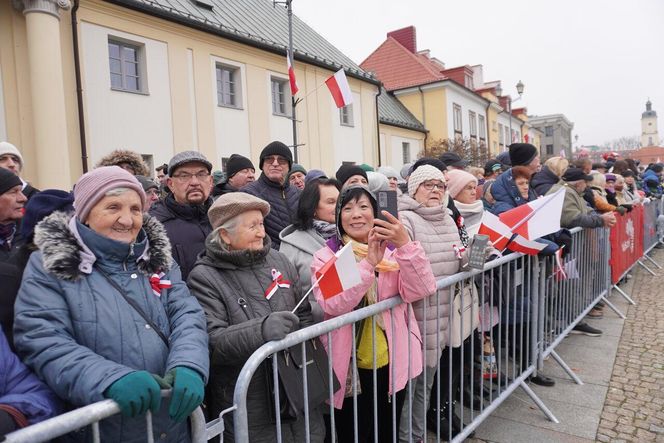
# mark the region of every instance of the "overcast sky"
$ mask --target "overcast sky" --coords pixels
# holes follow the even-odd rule
[[[658,113],[660,138],[664,138],[664,0],[560,0],[556,1],[494,0],[447,1],[443,0],[337,0],[325,2],[318,0],[294,0],[293,12],[359,64],[384,41],[387,32],[411,25],[416,26],[418,50],[428,49],[449,68],[461,65],[483,64],[485,81],[502,80],[504,93],[517,97],[515,84],[520,80],[525,84],[524,98],[514,106],[527,106],[529,114],[563,113],[576,124],[572,134],[579,134],[578,145],[602,144],[622,136],[640,136],[640,118],[649,97]]]

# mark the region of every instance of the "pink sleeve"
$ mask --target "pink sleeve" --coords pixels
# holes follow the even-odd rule
[[[400,268],[399,273],[399,293],[404,301],[410,303],[424,298],[436,292],[436,282],[431,267],[430,263],[423,249],[418,241],[411,241],[396,250],[393,257],[398,263]]]
[[[338,316],[352,311],[359,303],[375,280],[374,267],[369,264],[365,258],[357,264],[360,271],[362,282],[356,286],[349,289],[335,296],[325,299],[317,286],[313,289],[316,300],[326,314],[330,316]],[[314,256],[311,268],[312,272],[312,281],[315,281],[316,271],[322,267],[333,254],[330,253],[328,258],[325,250],[319,250]]]

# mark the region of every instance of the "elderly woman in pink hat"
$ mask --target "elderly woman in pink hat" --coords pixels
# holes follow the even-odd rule
[[[117,401],[123,417],[115,416],[101,422],[101,436],[104,441],[141,442],[146,438],[146,420],[140,416],[150,410],[153,414],[153,432],[160,441],[185,442],[190,439],[186,418],[202,401],[208,373],[208,343],[202,309],[181,279],[179,269],[172,259],[169,241],[161,224],[144,213],[146,197],[142,187],[134,176],[117,166],[98,168],[82,176],[74,187],[74,215],[56,212],[46,218],[36,226],[34,241],[40,250],[31,255],[15,305],[15,344],[24,361],[71,407],[78,407],[106,399]],[[168,406],[161,407],[161,388],[172,387],[172,397]],[[72,434],[72,441],[91,441],[89,429]]]

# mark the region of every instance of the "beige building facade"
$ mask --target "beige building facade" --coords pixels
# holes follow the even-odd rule
[[[64,1],[40,0],[18,0],[0,3],[0,137],[17,145],[25,158],[24,177],[39,187],[69,189],[82,172],[114,149],[131,149],[141,154],[153,167],[166,162],[177,152],[188,149],[201,150],[218,170],[233,152],[250,157],[257,164],[260,150],[273,139],[293,144],[290,96],[284,46],[276,42],[257,42],[186,26],[162,14],[136,10],[97,0],[82,1],[76,12],[82,110],[79,114],[71,8]],[[375,164],[379,162],[376,96],[379,92],[378,82],[298,20],[295,34],[303,43],[295,48],[295,71],[302,101],[297,105],[299,164],[333,173],[342,161]],[[343,65],[353,94],[354,104],[343,112],[337,109],[323,81]],[[269,9],[247,12],[251,14],[276,14],[274,22],[284,19],[281,9],[269,5]],[[322,54],[307,53],[307,38],[324,50]]]

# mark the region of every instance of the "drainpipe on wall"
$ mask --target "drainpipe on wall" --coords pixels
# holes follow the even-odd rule
[[[83,102],[83,94],[81,77],[80,60],[78,44],[77,11],[79,7],[80,0],[74,0],[74,5],[71,13],[73,52],[76,84],[77,106],[78,110],[79,132],[81,151],[82,170],[85,174],[88,170],[88,162],[87,145],[85,131],[85,124]]]
[[[489,114],[489,110],[492,102],[489,99],[488,102],[485,113],[485,131],[487,147],[487,151],[489,155],[489,158],[494,158],[491,151],[491,141],[489,135],[490,135],[489,128],[490,130]]]
[[[380,135],[380,119],[378,105],[378,97],[381,95],[382,91],[382,83],[378,88],[378,93],[375,97],[376,118],[377,126],[377,137],[378,159],[378,167],[382,166],[381,162],[381,158]]]
[[[426,131],[425,133],[424,144],[424,155],[426,158],[427,154],[427,144],[428,135],[429,131],[425,128],[427,128],[426,124],[425,103],[423,93],[421,86],[417,86],[420,93],[421,101],[422,123]]]

